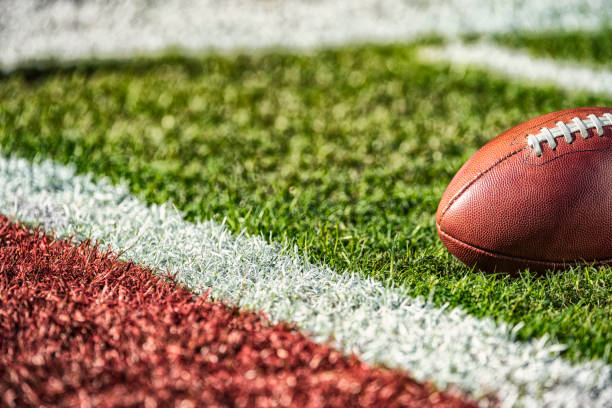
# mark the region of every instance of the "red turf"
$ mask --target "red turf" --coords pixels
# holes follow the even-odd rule
[[[205,296],[195,297],[169,277],[162,279],[152,275],[150,270],[130,263],[119,262],[113,253],[102,253],[86,244],[78,245],[50,237],[37,230],[33,232],[0,216],[0,406],[78,406],[275,407],[340,407],[353,406],[376,407],[466,407],[475,405],[459,397],[436,391],[430,385],[416,383],[403,373],[366,366],[355,357],[345,357],[330,347],[313,343],[288,325],[271,325],[263,316],[207,301]]]

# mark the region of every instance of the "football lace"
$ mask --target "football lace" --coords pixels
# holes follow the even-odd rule
[[[527,143],[534,151],[539,158],[542,154],[541,142],[547,142],[553,151],[557,146],[556,138],[563,136],[568,144],[572,144],[574,140],[572,133],[579,131],[582,137],[585,139],[589,138],[589,134],[588,129],[596,129],[598,136],[603,136],[604,132],[603,126],[612,126],[612,114],[605,113],[600,117],[593,114],[587,115],[587,119],[583,120],[577,117],[572,118],[571,122],[567,123],[560,121],[556,123],[556,127],[550,128],[542,127],[539,133],[535,134],[529,134],[527,137]]]

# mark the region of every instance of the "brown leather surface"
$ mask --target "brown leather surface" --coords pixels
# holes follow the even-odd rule
[[[556,138],[558,145],[554,152],[546,142],[541,143],[543,154],[538,158],[525,140],[529,133],[537,134],[542,127],[554,127],[557,121],[570,122],[574,116],[585,120],[588,114],[612,113],[612,108],[579,108],[552,113],[532,119],[509,130],[487,144],[465,163],[450,183],[440,202],[437,215],[437,224],[440,237],[450,251],[468,265],[477,264],[483,270],[512,271],[529,267],[533,270],[559,268],[572,263],[612,263],[612,127],[606,125],[603,137],[598,136],[594,128],[589,130],[591,137],[584,140],[578,131],[573,134],[574,142],[570,145],[562,138]]]

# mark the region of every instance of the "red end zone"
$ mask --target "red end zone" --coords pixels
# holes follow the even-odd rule
[[[31,231],[0,216],[0,405],[13,406],[81,406],[274,407],[279,406],[312,407],[380,406],[395,407],[467,407],[475,404],[458,396],[436,391],[431,385],[416,383],[403,373],[366,366],[353,356],[347,358],[328,346],[313,343],[287,324],[271,325],[262,315],[238,310],[193,294],[170,278],[164,279],[154,276],[150,270],[131,263],[117,261],[114,253],[102,253],[86,244],[76,245],[68,241],[57,240],[39,231]]]

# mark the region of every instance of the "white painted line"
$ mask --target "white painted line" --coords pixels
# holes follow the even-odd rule
[[[127,249],[123,256],[142,264],[178,272],[178,279],[195,289],[212,287],[212,298],[236,303],[245,308],[262,310],[274,319],[293,322],[319,342],[335,339],[335,346],[347,352],[357,352],[364,361],[405,369],[419,380],[430,379],[440,386],[454,384],[478,397],[497,390],[504,406],[581,406],[604,407],[612,400],[612,368],[600,361],[572,365],[557,355],[562,346],[551,344],[545,339],[523,342],[513,341],[510,326],[496,324],[490,319],[477,319],[458,309],[439,308],[421,299],[412,298],[373,279],[367,279],[348,272],[339,274],[326,267],[310,264],[298,255],[295,249],[266,243],[263,239],[242,234],[235,236],[225,227],[210,221],[196,224],[186,222],[179,213],[167,205],[149,207],[130,195],[126,188],[103,182],[93,182],[91,177],[75,175],[72,169],[49,162],[35,164],[19,159],[10,159],[0,156],[0,212],[31,223],[37,223],[61,236],[76,234],[79,239],[90,237],[116,250]]]
[[[436,62],[449,62],[457,65],[482,67],[512,77],[540,84],[551,84],[570,91],[583,91],[591,93],[612,95],[612,71],[603,69],[596,69],[576,64],[545,58],[538,58],[523,52],[486,43],[467,44],[459,43],[454,43],[441,47],[430,47],[421,49],[419,55],[426,60]]]
[[[193,51],[212,49],[228,50],[277,46],[302,48],[343,44],[350,42],[383,42],[403,40],[433,33],[451,37],[461,33],[483,33],[531,30],[597,29],[612,20],[612,9],[608,0],[463,0],[428,1],[418,0],[267,0],[263,1],[225,0],[110,0],[102,1],[48,0],[0,0],[0,67],[7,71],[31,60],[54,58],[65,61],[94,57],[131,56],[135,53],[154,52],[170,47]]]

